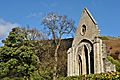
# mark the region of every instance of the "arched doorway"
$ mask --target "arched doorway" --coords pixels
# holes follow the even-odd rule
[[[78,54],[80,55],[79,58],[80,63],[79,64],[79,74],[91,74],[92,73],[93,75],[94,71],[94,60],[93,47],[92,43],[88,40],[82,40],[80,44],[80,46],[78,50],[79,50]]]

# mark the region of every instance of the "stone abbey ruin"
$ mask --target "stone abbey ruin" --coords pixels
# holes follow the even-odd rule
[[[76,31],[76,34],[74,39],[72,43],[72,47],[70,48],[69,49],[67,53],[68,53],[67,70],[67,75],[70,76],[77,76],[83,74],[81,75],[88,74],[102,73],[107,72],[116,71],[115,66],[116,65],[114,65],[106,58],[107,56],[106,46],[100,38],[99,35],[100,37],[100,31],[97,24],[95,20],[90,13],[87,8],[84,8],[83,12],[82,13],[80,21],[78,27]]]

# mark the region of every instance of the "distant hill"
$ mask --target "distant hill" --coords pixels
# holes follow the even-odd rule
[[[120,37],[116,37],[106,36],[101,36],[100,38],[102,39],[104,44],[106,44],[107,52],[107,54],[108,52],[110,56],[111,55],[114,59],[118,59],[118,55],[120,54]]]
[[[36,41],[34,42],[33,40],[34,46],[35,47],[33,47],[35,51],[39,57],[40,60],[44,63],[51,63],[47,65],[47,67],[52,68],[53,68],[54,62],[53,64],[54,60],[53,62],[54,58],[54,50],[55,48],[53,44],[52,40],[44,40],[40,41]],[[67,76],[67,50],[71,47],[72,47],[73,38],[70,38],[66,39],[62,39],[61,45],[59,50],[58,53],[58,70],[59,68],[58,74],[61,76]],[[103,39],[103,43],[106,44],[107,50],[108,53],[116,59],[118,59],[118,56],[120,52],[120,38],[105,36],[103,36],[99,38]],[[43,43],[42,45],[40,44]]]
[[[116,59],[118,59],[118,55],[120,54],[120,37],[116,37],[106,36],[101,36],[100,38],[102,39],[104,44],[106,44],[107,52],[108,53],[113,57]],[[71,47],[72,46],[73,38],[68,38],[70,39],[63,39],[62,41],[62,45],[63,45],[67,47],[67,49]],[[66,45],[67,45],[68,46],[66,46]]]

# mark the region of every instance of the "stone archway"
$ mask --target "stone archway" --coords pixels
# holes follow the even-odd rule
[[[94,73],[94,58],[93,49],[92,42],[91,44],[88,40],[84,40],[84,41],[80,43],[80,47],[78,48],[79,52],[78,50],[79,62],[79,74],[89,74]]]

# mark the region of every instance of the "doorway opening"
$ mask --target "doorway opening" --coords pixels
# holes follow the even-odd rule
[[[86,73],[89,74],[89,66],[88,55],[88,51],[86,46],[84,44],[84,49],[86,62]]]
[[[93,50],[92,48],[90,55],[90,73],[94,74],[94,57]]]

